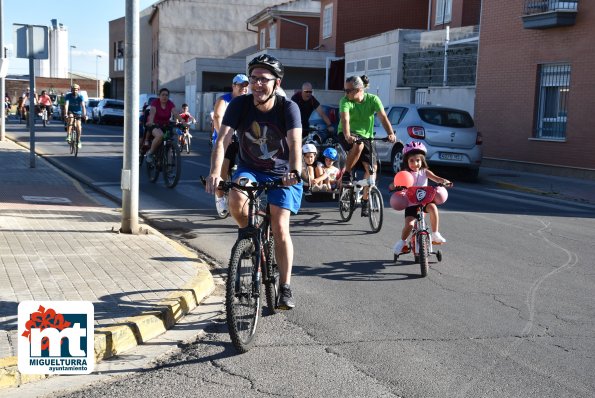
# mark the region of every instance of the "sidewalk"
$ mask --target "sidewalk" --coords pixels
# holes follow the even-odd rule
[[[119,210],[103,206],[86,193],[79,184],[41,158],[36,158],[36,168],[29,168],[29,151],[6,139],[0,143],[0,388],[13,387],[40,377],[26,377],[17,372],[17,303],[27,300],[84,300],[93,302],[95,311],[95,356],[97,361],[119,354],[162,333],[197,305],[213,291],[214,285],[208,266],[199,260],[193,253],[147,226],[142,226],[146,234],[138,235],[118,234],[121,222]]]

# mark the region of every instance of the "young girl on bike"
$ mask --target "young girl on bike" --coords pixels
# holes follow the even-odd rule
[[[427,186],[428,179],[444,185],[451,185],[450,181],[440,177],[429,170],[425,157],[427,150],[424,144],[416,141],[412,141],[404,146],[403,151],[403,170],[409,171],[413,176],[413,186]],[[418,210],[418,206],[410,206],[405,209],[405,224],[402,230],[401,239],[396,242],[393,249],[395,254],[400,254],[407,245],[406,240],[413,229],[416,215]],[[432,244],[438,244],[447,243],[439,232],[439,216],[437,207],[435,203],[431,203],[426,206],[427,213],[429,213],[432,230]]]

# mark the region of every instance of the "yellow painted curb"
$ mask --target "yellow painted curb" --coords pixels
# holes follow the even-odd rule
[[[122,353],[138,345],[142,344],[163,333],[170,328],[185,315],[196,307],[216,289],[213,278],[205,263],[197,264],[198,271],[194,278],[178,291],[171,294],[165,299],[157,304],[154,309],[133,317],[126,319],[122,324],[96,329],[94,338],[95,350],[95,358],[97,362]],[[20,386],[25,383],[46,378],[48,375],[23,375],[18,372],[17,357],[0,358],[0,389]]]

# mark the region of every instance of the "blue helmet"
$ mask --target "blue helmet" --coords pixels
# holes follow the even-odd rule
[[[336,149],[332,148],[328,147],[330,148],[326,148],[323,153],[323,156],[332,159],[334,162],[337,158],[338,154]]]

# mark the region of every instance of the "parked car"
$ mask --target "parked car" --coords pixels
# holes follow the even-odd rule
[[[97,98],[89,98],[86,103],[86,110],[88,117],[88,121],[93,122],[94,120],[92,116],[93,114],[93,109],[97,106],[101,99]]]
[[[115,99],[102,99],[98,104],[93,110],[93,120],[99,124],[112,122],[120,124],[123,124],[124,118],[124,101]]]
[[[482,159],[482,137],[475,127],[473,119],[469,113],[463,110],[438,106],[415,104],[388,105],[385,109],[389,120],[399,140],[405,144],[411,141],[419,141],[424,143],[427,149],[426,160],[430,166],[452,166],[467,169],[466,177],[472,180],[477,178]],[[381,162],[391,164],[393,173],[400,171],[402,164],[402,144],[380,141],[376,141],[378,156]],[[383,138],[388,135],[376,116],[375,125],[376,138]]]

